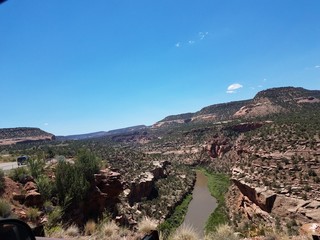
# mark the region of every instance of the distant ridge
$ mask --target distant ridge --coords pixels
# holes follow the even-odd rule
[[[74,135],[62,136],[57,136],[57,140],[81,140],[97,138],[113,135],[124,134],[139,130],[141,130],[147,128],[145,125],[137,125],[139,126],[135,126],[124,128],[107,131],[102,131],[91,133]]]
[[[309,90],[299,87],[280,87],[278,88],[272,88],[258,92],[253,99],[229,102],[210,105],[194,113],[185,113],[168,116],[154,124],[151,128],[155,128],[171,125],[180,124],[186,124],[190,122],[213,122],[226,121],[239,118],[247,118],[265,116],[270,114],[285,113],[299,111],[305,108],[310,108],[319,109],[320,101],[320,90]],[[101,131],[92,133],[62,136],[55,136],[38,128],[6,128],[0,129],[0,145],[6,145],[38,141],[65,140],[80,140],[98,138],[108,136],[128,134],[133,134],[150,128],[144,125],[135,126],[107,131]]]
[[[243,117],[241,118],[256,117],[283,112],[291,112],[302,109],[308,103],[313,104],[320,103],[320,90],[309,90],[299,87],[280,87],[278,88],[272,88],[258,92],[253,99],[216,104],[205,107],[194,113],[187,113],[169,116],[154,124],[153,127],[154,128],[176,124],[182,124],[190,122],[209,121],[223,121]]]

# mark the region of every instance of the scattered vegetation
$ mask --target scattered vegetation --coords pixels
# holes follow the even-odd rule
[[[5,186],[4,176],[5,176],[4,172],[1,168],[0,171],[0,192],[2,192],[4,190]]]
[[[0,199],[0,217],[5,218],[9,217],[10,216],[12,212],[11,210],[11,206],[6,200],[2,199]]]
[[[192,199],[192,195],[190,194],[188,195],[187,195],[180,205],[177,206],[174,211],[172,215],[168,218],[161,224],[159,225],[159,229],[164,237],[164,238],[168,237],[171,233],[181,225],[183,221],[187,211],[188,207],[189,204]]]
[[[205,238],[205,240],[238,240],[240,239],[238,236],[230,226],[226,224],[222,224],[217,226],[214,232],[210,232]]]
[[[196,240],[200,239],[199,235],[196,232],[192,227],[188,226],[182,225],[168,238],[171,240]]]

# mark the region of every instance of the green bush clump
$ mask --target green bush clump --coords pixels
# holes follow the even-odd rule
[[[53,190],[53,184],[47,176],[41,175],[36,179],[36,183],[38,188],[38,190],[44,200],[49,200],[51,198]]]
[[[77,156],[77,158],[74,164],[64,161],[59,161],[56,170],[56,174],[55,188],[60,204],[67,204],[67,202],[74,203],[83,200],[86,196],[88,190],[90,186],[90,183],[93,179],[95,173],[99,172],[100,168],[101,161],[92,153],[86,150],[80,150]]]
[[[9,173],[9,177],[13,180],[17,182],[18,181],[20,182],[29,175],[29,172],[27,168],[25,167],[17,167],[19,168],[12,169]]]
[[[0,217],[5,218],[9,217],[11,214],[11,207],[9,203],[5,200],[4,199],[0,199]]]
[[[80,171],[84,173],[85,178],[89,181],[93,179],[95,173],[99,172],[101,164],[101,160],[95,156],[92,152],[85,150],[80,150],[77,156],[77,160],[75,164],[75,165]]]
[[[40,216],[39,211],[37,208],[32,208],[28,209],[26,213],[27,217],[30,221],[35,222],[38,218]]]
[[[48,221],[46,225],[47,229],[48,227],[49,229],[54,227],[55,226],[59,225],[62,219],[63,213],[63,209],[61,207],[57,206],[51,211],[48,215]]]
[[[161,224],[159,226],[159,231],[165,236],[163,237],[167,237],[172,233],[173,233],[175,229],[177,229],[182,223],[187,212],[188,206],[190,202],[192,199],[192,194],[188,194],[182,202],[181,204],[176,207],[173,214]]]
[[[4,175],[5,175],[3,170],[1,168],[0,171],[0,192],[4,190],[5,186],[4,179]]]
[[[43,160],[39,159],[32,159],[32,158],[28,160],[28,168],[32,177],[36,179],[37,178],[42,174],[44,170],[45,162]]]
[[[82,200],[85,196],[89,187],[89,183],[86,179],[83,172],[78,168],[72,164],[64,161],[58,163],[56,170],[56,178],[55,185],[58,198],[61,205],[68,199],[72,201],[70,202]]]

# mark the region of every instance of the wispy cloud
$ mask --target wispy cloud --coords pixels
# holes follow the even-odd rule
[[[208,32],[200,32],[198,33],[200,40],[202,40],[210,33]]]
[[[320,68],[320,65],[316,65],[316,66],[313,67],[315,68]]]
[[[236,93],[236,89],[237,90],[243,87],[244,86],[238,83],[234,83],[234,84],[229,85],[226,92],[229,93]]]
[[[45,123],[42,125],[47,126],[49,125],[49,123]]]
[[[200,41],[205,39],[209,33],[210,32],[198,32],[198,35],[194,36],[194,39],[187,41],[180,41],[175,44],[175,47],[180,48],[180,47],[184,47],[188,45],[191,45],[199,43]]]

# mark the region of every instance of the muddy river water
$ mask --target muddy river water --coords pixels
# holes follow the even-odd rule
[[[212,197],[210,193],[207,185],[208,181],[204,173],[200,171],[196,171],[196,180],[192,195],[193,198],[188,206],[188,210],[183,223],[185,225],[190,226],[199,233],[200,236],[203,237],[205,224],[210,215],[215,209],[217,205],[216,198]]]

